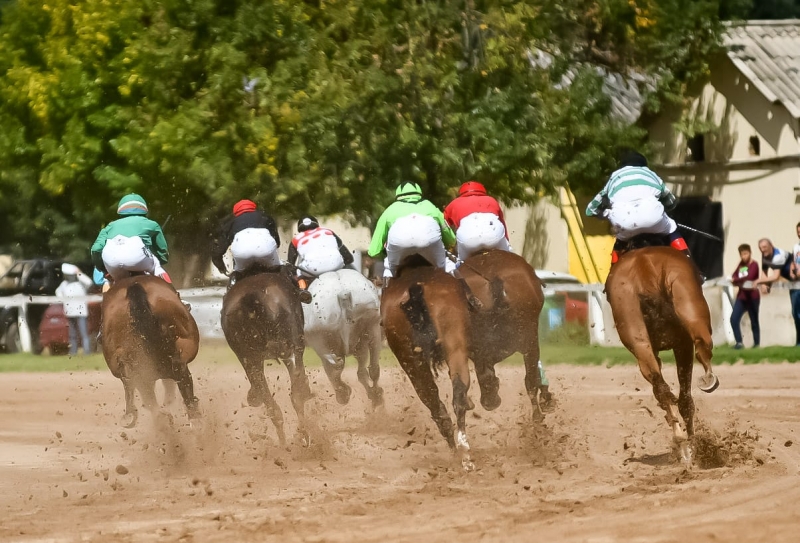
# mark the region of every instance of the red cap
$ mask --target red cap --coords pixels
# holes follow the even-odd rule
[[[256,210],[257,207],[255,203],[250,200],[243,199],[236,203],[233,207],[233,212],[234,216],[238,216],[248,212],[252,212]]]
[[[463,196],[471,193],[486,194],[486,189],[482,184],[475,181],[469,181],[461,185],[459,192],[459,196]]]

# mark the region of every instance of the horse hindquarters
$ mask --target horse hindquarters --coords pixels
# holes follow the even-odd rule
[[[701,390],[708,393],[713,392],[719,385],[718,378],[714,375],[711,365],[713,345],[710,313],[701,288],[693,279],[693,275],[687,277],[688,273],[694,274],[693,269],[688,269],[684,276],[672,284],[672,293],[674,309],[682,327],[690,339],[695,356],[703,367],[705,372],[698,385]],[[691,356],[688,363],[692,363]],[[691,368],[689,372],[691,376]]]

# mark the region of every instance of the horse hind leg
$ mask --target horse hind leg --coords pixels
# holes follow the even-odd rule
[[[198,419],[201,415],[198,398],[194,394],[193,378],[188,368],[185,364],[178,364],[174,370],[174,379],[177,384],[185,406],[187,410],[187,414],[190,420]]]
[[[136,426],[138,419],[138,410],[135,404],[135,387],[130,378],[128,377],[123,377],[121,379],[124,389],[126,408],[125,414],[122,419],[121,425],[126,428],[132,428]]]
[[[290,395],[292,403],[298,417],[298,433],[301,437],[301,441],[305,446],[310,446],[310,435],[307,429],[307,423],[305,415],[305,402],[312,397],[308,381],[303,362],[303,348],[297,348],[292,356],[281,359],[281,362],[286,366],[289,373],[291,385]]]
[[[711,393],[719,387],[719,380],[713,372],[711,365],[713,342],[711,335],[710,320],[706,307],[697,304],[705,304],[701,294],[699,299],[688,282],[677,282],[673,287],[673,303],[677,316],[683,327],[690,334],[697,360],[704,367],[704,375],[698,378],[698,388],[704,392]]]
[[[439,391],[431,369],[428,364],[418,364],[418,360],[412,359],[404,364],[401,360],[401,365],[408,376],[419,398],[428,409],[441,434],[447,442],[451,449],[456,450],[456,445],[452,421],[444,404],[439,397]]]
[[[525,385],[533,411],[533,417],[534,421],[540,421],[544,419],[544,412],[540,402],[540,395],[542,388],[542,380],[539,365],[539,357],[540,351],[537,343],[529,352],[524,354],[525,370]]]
[[[482,360],[473,360],[475,367],[476,375],[481,392],[480,404],[488,411],[493,411],[501,405],[501,398],[499,394],[499,380],[496,375],[494,365]]]
[[[337,401],[341,405],[345,405],[349,402],[352,392],[352,388],[342,380],[342,375],[345,365],[345,361],[344,357],[332,352],[327,352],[321,356],[325,371],[334,389]]]
[[[678,400],[678,408],[686,427],[687,433],[690,438],[694,435],[694,423],[695,407],[691,392],[691,382],[693,370],[693,346],[690,338],[687,338],[674,348],[680,390]]]
[[[362,338],[357,347],[355,355],[358,362],[358,367],[357,374],[359,382],[363,385],[372,403],[373,408],[377,408],[383,405],[383,390],[378,384],[380,376],[380,366],[379,362],[380,350],[380,329],[377,327],[372,336],[368,335]]]
[[[637,359],[641,373],[652,386],[654,396],[660,406],[665,412],[665,420],[672,430],[674,443],[681,451],[682,455],[686,452],[685,448],[688,441],[688,435],[680,423],[680,417],[677,404],[677,400],[664,379],[661,370],[661,362],[651,346],[641,343],[629,348]]]

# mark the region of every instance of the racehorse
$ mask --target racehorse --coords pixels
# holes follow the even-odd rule
[[[419,255],[412,255],[406,259],[383,292],[381,302],[381,313],[389,346],[407,375],[421,400],[429,410],[439,430],[451,448],[461,453],[462,466],[469,471],[474,468],[469,456],[469,446],[465,424],[466,411],[475,408],[468,396],[470,381],[468,357],[469,311],[466,294],[461,283],[443,270],[435,268]],[[453,404],[457,425],[457,432],[455,436],[451,419],[440,397],[433,371],[447,365],[453,388]]]
[[[122,381],[125,393],[126,411],[121,424],[128,428],[134,427],[138,419],[138,412],[134,400],[134,392],[138,389],[145,407],[152,412],[157,409],[154,387],[156,379],[170,379],[176,382],[191,420],[199,417],[198,401],[194,394],[193,380],[187,365],[196,357],[199,345],[199,332],[195,321],[172,286],[162,279],[148,275],[138,275],[116,281],[109,291],[104,294],[102,305],[102,347],[105,360],[113,375]]]
[[[542,385],[539,367],[540,352],[538,334],[539,317],[544,303],[542,284],[532,267],[521,257],[511,252],[499,250],[488,250],[469,256],[458,268],[460,274],[466,281],[472,292],[482,303],[482,307],[471,313],[470,340],[470,357],[473,361],[481,392],[481,405],[490,412],[500,406],[499,381],[495,374],[494,365],[518,351],[523,355],[525,366],[525,386],[533,408],[534,418],[542,418],[543,414],[540,402],[540,393]]]
[[[653,393],[660,407],[665,410],[667,423],[672,429],[674,442],[684,462],[691,463],[691,451],[688,440],[694,433],[694,402],[691,395],[691,382],[694,356],[706,372],[698,381],[699,389],[710,394],[718,387],[719,381],[711,370],[712,346],[710,315],[695,268],[687,257],[673,248],[652,246],[623,252],[607,277],[605,289],[621,341],[636,358],[641,372],[653,388]],[[680,391],[677,400],[662,376],[659,351],[673,349],[675,357]],[[685,429],[681,427],[679,415],[683,418]]]
[[[303,354],[305,346],[303,330],[303,312],[297,290],[285,272],[267,271],[240,278],[224,296],[221,317],[221,324],[226,340],[244,368],[251,387],[247,396],[249,405],[253,407],[265,405],[266,411],[275,426],[281,444],[285,443],[282,412],[269,389],[264,372],[264,361],[270,359],[279,360],[288,368],[291,384],[291,400],[298,417],[298,433],[306,444],[308,437],[305,427],[304,403],[312,397],[303,361]]]
[[[378,385],[380,373],[379,358],[381,348],[380,299],[374,284],[357,271],[348,269],[321,274],[308,288],[312,295],[312,304],[303,305],[306,343],[314,349],[322,360],[324,369],[335,390],[337,401],[343,405],[348,403],[352,390],[342,379],[346,355],[354,355],[358,362],[357,375],[374,407],[383,404],[383,391]]]

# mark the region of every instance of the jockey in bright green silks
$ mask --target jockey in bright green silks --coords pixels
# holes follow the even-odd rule
[[[108,273],[114,281],[127,277],[136,272],[145,272],[159,277],[171,284],[172,280],[162,266],[168,262],[169,256],[166,240],[160,225],[156,222],[146,217],[148,210],[145,200],[139,194],[128,194],[119,201],[117,213],[122,217],[110,223],[101,230],[91,249],[92,260],[95,267]]]
[[[428,200],[423,199],[421,189],[417,183],[406,182],[397,187],[395,201],[383,213],[377,223],[368,252],[370,257],[386,256],[384,277],[393,277],[400,263],[409,256],[417,253],[436,267],[449,270],[450,265],[447,257],[445,247],[452,247],[455,243],[455,235],[444,219],[443,213]]]

